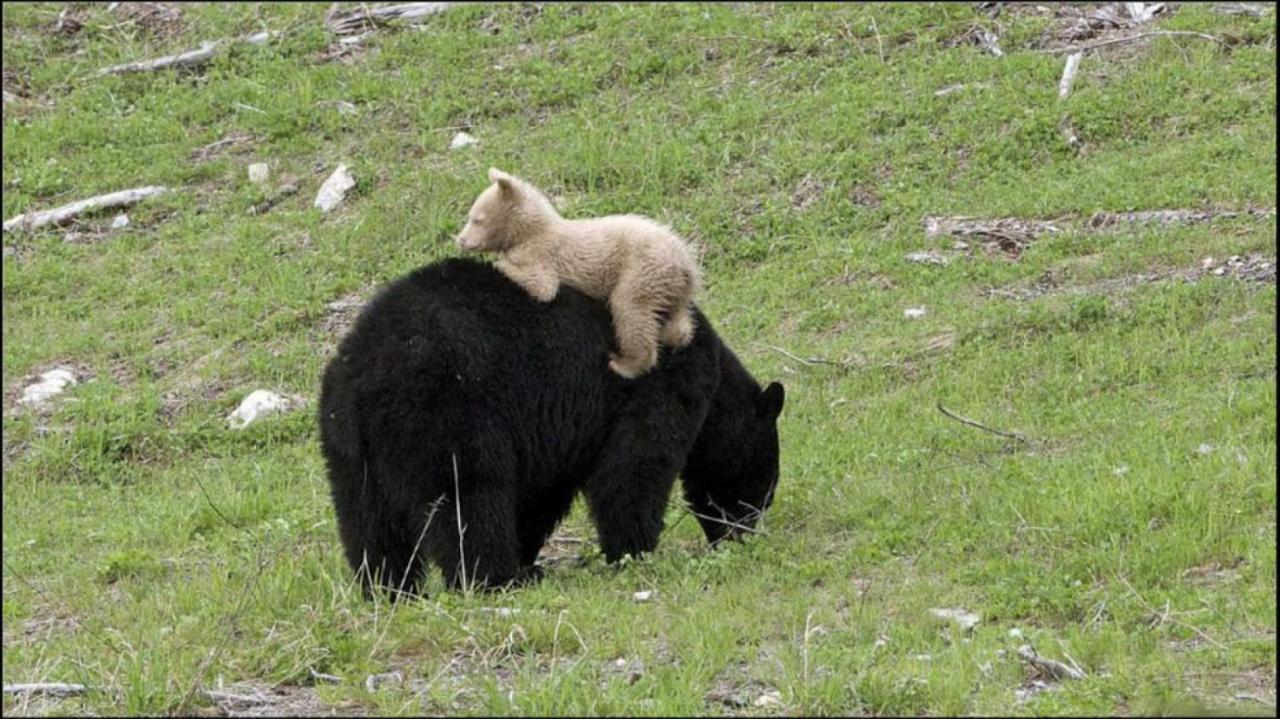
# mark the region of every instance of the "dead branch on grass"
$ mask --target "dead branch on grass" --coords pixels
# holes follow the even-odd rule
[[[1039,656],[1031,645],[1021,645],[1018,650],[1018,655],[1035,670],[1043,675],[1056,680],[1069,679],[1083,679],[1087,676],[1083,671],[1058,661]]]
[[[161,186],[149,186],[106,194],[75,202],[50,210],[31,212],[18,215],[4,222],[3,232],[18,230],[34,230],[49,225],[63,224],[83,214],[98,210],[131,206],[147,198],[169,192],[169,188]]]
[[[352,34],[394,19],[414,20],[441,13],[455,4],[450,2],[418,2],[369,8],[364,6],[351,11],[332,13],[326,18],[326,23],[332,32],[339,35]]]
[[[81,684],[61,683],[54,682],[46,683],[3,684],[3,694],[7,695],[24,696],[42,695],[63,698],[82,695],[90,691],[89,687]]]
[[[971,419],[957,414],[943,406],[940,401],[937,404],[937,409],[946,416],[963,424],[991,433],[1004,437],[1017,440],[1024,443],[1030,444],[1031,440],[1024,435],[1014,432],[1006,431],[994,428]]]
[[[1059,99],[1066,99],[1070,93],[1080,62],[1083,56],[1083,52],[1077,52],[1071,54],[1067,59],[1059,85]]]
[[[1221,39],[1208,34],[1192,31],[1168,31],[1162,30],[1144,32],[1122,37],[1108,39],[1084,45],[1050,49],[1039,51],[1046,54],[1080,53],[1113,45],[1131,42],[1152,37],[1196,37],[1220,44],[1224,44]]]
[[[224,41],[206,41],[197,49],[174,55],[148,60],[122,64],[101,69],[97,73],[99,77],[103,76],[160,70],[170,68],[187,68],[200,66],[209,61]]]

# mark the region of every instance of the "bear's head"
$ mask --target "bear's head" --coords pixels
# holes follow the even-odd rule
[[[772,503],[779,476],[779,446],[777,419],[783,407],[785,396],[784,387],[775,381],[762,390],[752,381],[742,383],[732,382],[722,383],[682,474],[685,497],[711,544],[715,545],[726,539],[739,539],[744,535],[755,531],[759,519]]]
[[[557,216],[552,206],[537,189],[520,179],[495,168],[489,168],[489,178],[492,184],[477,197],[468,213],[468,222],[455,240],[461,249],[472,252],[500,252],[507,251],[538,232]]]

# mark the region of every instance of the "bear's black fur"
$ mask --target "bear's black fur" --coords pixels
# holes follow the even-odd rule
[[[540,549],[579,491],[585,496],[607,561],[655,549],[673,480],[682,472],[684,494],[712,543],[750,528],[770,502],[779,472],[776,420],[785,396],[776,382],[763,391],[699,312],[695,340],[682,350],[664,351],[658,367],[635,380],[625,380],[606,369],[613,333],[607,306],[565,286],[552,303],[538,303],[488,264],[455,258],[424,267],[392,283],[369,303],[325,370],[319,403],[321,436],[341,538],[349,563],[365,584],[415,593],[428,558],[443,570],[448,586],[494,586],[529,577]]]

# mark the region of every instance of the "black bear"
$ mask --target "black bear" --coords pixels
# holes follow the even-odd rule
[[[368,592],[377,586],[415,594],[429,559],[441,568],[449,587],[498,586],[535,577],[534,559],[578,492],[584,494],[607,561],[655,549],[674,478],[682,475],[684,495],[712,544],[750,530],[772,500],[778,476],[777,417],[783,407],[784,389],[776,382],[762,390],[699,312],[694,342],[676,351],[665,351],[654,371],[630,381],[606,369],[614,335],[607,306],[565,286],[552,303],[538,303],[490,265],[473,260],[449,259],[419,269],[385,287],[365,308],[324,372],[319,406],[321,438],[344,553]]]

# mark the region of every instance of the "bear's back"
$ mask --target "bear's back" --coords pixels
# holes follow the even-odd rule
[[[597,443],[606,423],[608,396],[620,381],[605,369],[612,336],[610,315],[604,305],[566,287],[553,303],[535,303],[489,264],[467,259],[450,259],[420,268],[385,287],[362,312],[325,371],[320,402],[322,437],[326,450],[354,458],[371,449],[367,442],[383,447],[382,455],[404,451],[408,443],[426,440],[441,447],[476,441],[492,432],[525,462],[554,472],[581,459],[581,446]]]

